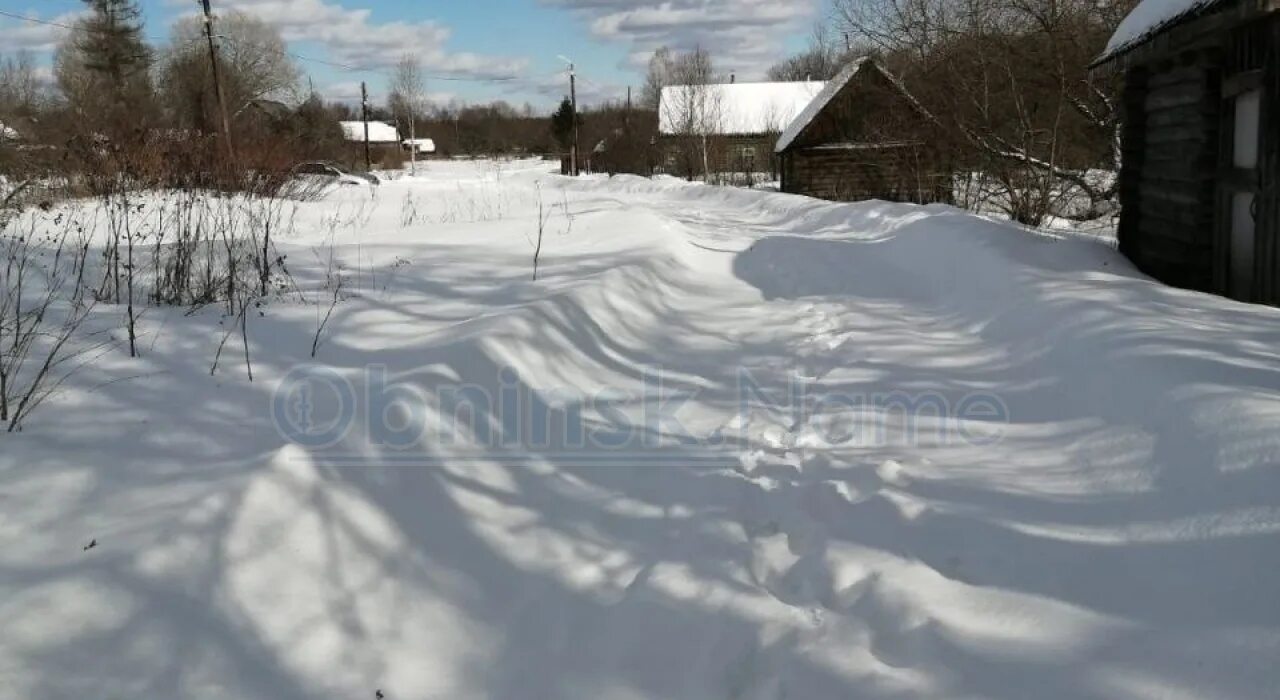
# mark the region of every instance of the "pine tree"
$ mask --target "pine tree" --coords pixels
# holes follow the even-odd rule
[[[85,67],[93,71],[105,74],[116,87],[123,87],[124,81],[148,71],[154,55],[142,36],[143,26],[140,10],[134,0],[83,0],[94,13],[85,20],[76,42],[77,48],[84,57]]]
[[[551,115],[551,132],[558,144],[565,149],[569,149],[572,138],[574,116],[572,104],[568,97],[565,97],[557,111]],[[580,114],[577,121],[580,127],[582,123]]]
[[[92,123],[93,129],[113,138],[119,138],[146,125],[147,117],[153,113],[154,102],[150,74],[154,56],[144,37],[141,11],[135,0],[83,0],[92,13],[78,23],[78,30],[58,54],[58,78],[64,92],[82,119]]]

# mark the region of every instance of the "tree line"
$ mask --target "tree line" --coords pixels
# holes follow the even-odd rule
[[[143,17],[136,0],[83,0],[89,12],[78,20],[55,52],[52,84],[43,79],[29,53],[0,57],[0,121],[12,135],[20,135],[25,148],[13,148],[13,139],[0,138],[0,168],[10,171],[20,167],[69,172],[147,171],[206,172],[230,167],[229,156],[238,171],[282,170],[303,159],[349,160],[352,152],[336,122],[363,118],[360,106],[324,99],[312,89],[277,30],[251,15],[232,10],[216,17],[217,69],[230,128],[224,135],[213,67],[202,17],[184,17],[172,26],[168,42],[155,47],[145,38]],[[369,105],[369,119],[395,123],[404,138],[432,138],[440,156],[559,154],[569,145],[548,113],[498,100],[485,104],[429,102],[422,68],[415,56],[407,55],[393,68],[385,103]],[[578,111],[584,154],[603,141],[618,142],[620,134],[645,133],[632,141],[649,139],[656,120],[642,109],[629,110],[621,103],[605,103]],[[383,166],[398,167],[394,154],[382,154]],[[628,168],[640,173],[644,159]],[[230,140],[230,155],[221,145]]]

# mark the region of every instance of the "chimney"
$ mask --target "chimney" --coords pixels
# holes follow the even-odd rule
[[[736,82],[736,74],[731,72],[730,77],[730,83],[732,84]]]

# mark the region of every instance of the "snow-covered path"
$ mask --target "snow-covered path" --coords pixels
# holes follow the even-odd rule
[[[329,447],[306,448],[288,440],[276,425],[294,404],[278,399],[307,361],[321,305],[274,301],[252,327],[254,383],[231,358],[214,378],[207,371],[221,332],[217,313],[151,312],[141,360],[106,357],[0,447],[0,698],[370,698],[664,698],[1267,698],[1280,684],[1280,311],[1159,287],[1098,242],[1042,237],[943,207],[826,204],[796,197],[631,178],[574,182],[529,170],[500,173],[440,165],[431,177],[383,185],[375,203],[346,192],[299,209],[297,237],[283,245],[300,286],[322,299],[324,242],[334,240],[356,295],[336,307],[317,361],[352,388],[350,429]],[[538,282],[529,280],[538,200],[547,219]],[[463,436],[445,435],[451,392],[462,397]],[[317,416],[334,414],[337,393],[307,396]]]

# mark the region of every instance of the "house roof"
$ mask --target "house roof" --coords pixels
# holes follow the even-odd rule
[[[910,94],[899,80],[880,66],[870,57],[864,56],[851,61],[832,80],[828,81],[820,93],[806,105],[789,124],[780,136],[775,147],[775,152],[782,152],[799,136],[856,75],[865,69],[875,70],[892,84],[897,91],[915,108],[922,114],[932,118],[928,111]]]
[[[258,110],[271,119],[285,119],[289,117],[292,112],[291,108],[282,102],[274,100],[259,98],[249,102],[246,107],[251,106]]]
[[[1102,54],[1094,61],[1094,66],[1106,62],[1144,43],[1163,30],[1182,21],[1204,13],[1230,0],[1141,0],[1120,23],[1108,43]]]
[[[407,147],[417,146],[419,152],[434,153],[436,149],[434,140],[430,138],[418,138],[414,139],[404,139],[402,143]]]
[[[681,133],[682,107],[690,97],[690,91],[706,88],[710,127],[707,133],[722,135],[741,135],[762,134],[779,131],[822,90],[824,83],[820,81],[802,81],[798,82],[773,82],[712,84],[705,86],[674,85],[662,89],[659,109],[660,133],[667,135]]]
[[[369,121],[368,126],[369,143],[398,143],[400,139],[397,129],[393,125],[379,121]],[[346,140],[360,142],[365,141],[364,121],[340,121],[340,125],[343,130]]]

